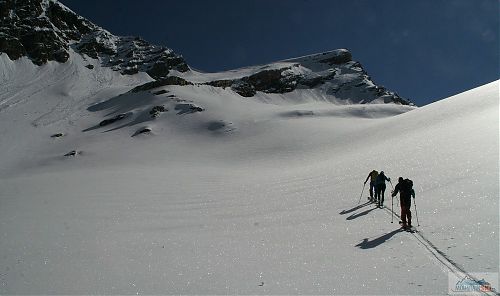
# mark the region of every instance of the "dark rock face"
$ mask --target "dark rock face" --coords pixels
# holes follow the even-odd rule
[[[239,94],[244,97],[251,97],[255,95],[257,91],[268,93],[286,93],[295,90],[299,84],[304,84],[308,81],[301,76],[288,73],[286,72],[292,68],[290,67],[285,67],[285,68],[269,70],[264,70],[253,75],[234,80],[219,80],[206,83],[208,85],[219,87],[230,87]],[[322,82],[319,78],[316,84]],[[313,87],[315,86],[311,83],[307,83]]]
[[[260,71],[248,76],[232,80],[216,80],[204,84],[223,88],[230,87],[234,91],[244,97],[250,97],[255,96],[257,92],[272,93],[277,93],[281,94],[291,92],[297,89],[317,89],[324,93],[337,99],[348,100],[358,103],[368,103],[374,100],[405,105],[411,104],[408,100],[402,98],[398,95],[374,84],[360,63],[353,61],[351,53],[344,49],[283,61],[290,65],[278,68],[268,69],[277,66],[271,65],[263,66]]]
[[[167,48],[152,45],[138,37],[118,37],[111,34],[82,17],[77,15],[59,3],[53,0],[1,0],[0,5],[0,52],[6,53],[10,59],[15,60],[23,56],[28,56],[35,64],[41,65],[49,61],[65,62],[69,59],[70,42],[74,42],[71,46],[75,51],[94,59],[101,58],[104,66],[109,66],[125,75],[145,72],[155,79],[166,77],[171,69],[186,73],[190,69],[183,58]]]
[[[206,85],[210,85],[211,86],[224,88],[228,87],[232,87],[232,86],[234,82],[233,80],[218,80],[214,81],[211,81],[206,83]]]
[[[152,118],[156,118],[160,116],[161,114],[161,113],[169,111],[163,106],[155,106],[150,110],[149,114],[150,114]]]
[[[175,76],[169,76],[164,78],[150,82],[144,84],[136,87],[129,91],[132,92],[137,92],[150,90],[156,88],[163,86],[172,85],[179,85],[183,86],[188,85],[193,85],[193,83],[186,80],[182,78]]]
[[[0,23],[0,51],[7,53],[11,59],[15,60],[25,55],[32,59],[35,64],[40,65],[50,60],[54,60],[60,62],[65,62],[69,57],[69,47],[68,42],[71,40],[78,40],[82,34],[88,33],[94,25],[61,6],[56,2],[45,0],[26,0],[16,1],[8,0],[0,2],[0,11],[2,11]]]
[[[175,110],[180,111],[176,114],[180,115],[185,114],[189,114],[193,113],[200,112],[204,111],[204,109],[191,103],[181,103],[183,104],[178,104],[175,106]]]
[[[26,55],[26,50],[18,38],[15,38],[11,36],[5,35],[1,34],[3,35],[0,35],[0,50],[8,55],[10,59],[15,60],[25,55]]]
[[[145,72],[155,79],[161,79],[166,77],[172,69],[181,72],[189,71],[189,67],[181,56],[177,55],[171,50],[167,48],[152,45],[138,37],[116,37],[103,30],[97,30],[85,35],[76,46],[77,50],[94,59],[101,57],[103,61],[103,65],[111,67],[114,70],[119,71],[123,74],[128,75],[135,74],[139,72]]]
[[[280,69],[272,70],[266,70],[262,71],[243,79],[244,81],[253,86],[254,86],[255,90],[260,91],[271,93],[284,93],[293,91],[295,89],[297,82],[296,76],[287,74],[284,72],[291,69],[288,67]]]
[[[230,87],[239,94],[244,97],[251,97],[255,95],[257,91],[260,91],[268,93],[284,93],[293,91],[296,87],[297,83],[297,77],[288,74],[285,72],[291,68],[289,66],[281,69],[265,70],[243,78],[234,80],[219,80],[206,83],[208,85],[225,88]]]
[[[251,97],[255,95],[256,91],[255,86],[243,80],[239,81],[235,80],[237,81],[233,81],[232,88],[235,92],[244,97]]]

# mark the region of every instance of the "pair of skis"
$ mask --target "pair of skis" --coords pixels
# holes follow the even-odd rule
[[[416,233],[416,228],[413,226],[403,226],[403,222],[401,221],[399,221],[399,225],[400,224],[402,229],[408,232],[414,233],[415,231]]]
[[[375,204],[377,208],[381,208],[382,210],[383,206],[383,205],[378,204],[378,200],[377,202],[376,200],[369,197],[368,196],[368,200],[372,203]]]
[[[399,221],[399,223],[402,229],[408,232],[414,233],[415,231],[416,233],[416,229],[414,226],[408,227],[409,226],[403,227],[402,221]],[[368,200],[372,203],[376,204],[376,207],[382,209],[383,207],[383,205],[379,205],[376,200],[370,197],[368,197]],[[393,209],[391,209],[392,214],[394,215]],[[393,200],[392,202],[392,207],[393,205]],[[392,183],[391,184],[392,186]],[[362,192],[363,194],[363,191]],[[392,224],[392,221],[391,222]]]

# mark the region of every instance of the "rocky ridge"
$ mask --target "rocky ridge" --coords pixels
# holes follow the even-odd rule
[[[129,75],[144,72],[156,80],[134,88],[133,92],[143,91],[168,85],[190,85],[203,84],[215,87],[229,88],[243,97],[253,97],[259,92],[271,94],[284,94],[303,89],[316,90],[333,102],[340,100],[355,103],[393,103],[407,105],[412,103],[397,94],[375,84],[368,75],[359,62],[353,61],[351,53],[344,49],[287,60],[262,66],[250,67],[254,70],[241,77],[229,76],[223,79],[206,79],[202,82],[189,81],[189,75],[185,76],[182,73],[191,71],[183,57],[165,47],[152,45],[139,37],[124,37],[116,36],[75,13],[55,0],[0,0],[0,52],[6,53],[12,61],[27,55],[36,65],[41,65],[49,61],[66,62],[73,51],[91,59],[99,59],[101,64],[125,75]],[[176,70],[181,77],[172,76],[170,70]],[[85,67],[91,69],[95,66],[90,64]]]
[[[0,52],[6,53],[10,59],[15,60],[27,55],[36,65],[41,65],[49,61],[66,62],[70,55],[70,48],[93,59],[100,59],[103,66],[108,66],[123,74],[134,74],[140,72],[145,72],[155,79],[166,77],[171,69],[181,72],[189,71],[189,67],[181,56],[176,54],[170,49],[160,46],[153,45],[138,37],[121,37],[115,36],[73,12],[59,2],[52,0],[0,0]]]
[[[228,79],[209,81],[204,84],[225,88],[229,87],[243,97],[253,97],[257,92],[285,94],[298,89],[317,89],[329,96],[355,103],[367,103],[377,100],[378,102],[408,105],[412,104],[409,100],[402,98],[397,94],[375,84],[359,62],[353,61],[351,53],[345,49],[339,49],[328,52],[297,58],[262,66],[253,74],[236,79]]]

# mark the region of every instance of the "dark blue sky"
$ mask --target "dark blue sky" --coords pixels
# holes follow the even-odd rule
[[[67,6],[79,14],[117,35],[137,35],[155,44],[166,46],[183,55],[190,66],[204,71],[211,72],[270,62],[340,48],[348,48],[352,53],[354,59],[360,62],[375,82],[420,105],[424,105],[498,79],[499,75],[499,0],[423,0],[413,1],[391,0],[231,0],[177,0],[173,1],[133,0],[60,0]]]

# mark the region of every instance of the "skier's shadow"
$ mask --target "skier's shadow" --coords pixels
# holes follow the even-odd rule
[[[342,210],[339,214],[343,215],[346,214],[353,212],[366,206],[372,203],[369,201],[367,202],[363,203],[365,204],[358,205],[348,210]]]
[[[393,231],[389,233],[387,233],[379,237],[372,240],[369,240],[368,238],[362,239],[364,240],[355,246],[361,249],[369,249],[374,248],[380,245],[388,240],[396,234],[403,231],[404,230],[400,228]]]
[[[365,210],[365,211],[350,215],[350,216],[345,219],[347,220],[352,220],[365,215],[372,211],[376,209],[377,208],[371,208],[367,210]]]

